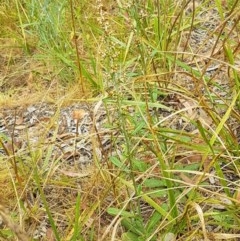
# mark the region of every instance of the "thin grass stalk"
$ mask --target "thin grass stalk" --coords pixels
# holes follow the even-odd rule
[[[27,51],[29,51],[26,38],[25,32],[23,27],[24,25],[23,26],[22,16],[20,12],[19,5],[19,4],[18,0],[15,0],[15,4],[17,9],[18,17],[20,23],[21,31],[24,43],[24,46]]]
[[[75,47],[77,60],[77,64],[79,72],[79,83],[81,87],[82,93],[84,94],[85,92],[83,82],[83,77],[82,73],[81,60],[79,55],[79,51],[77,41],[76,30],[74,14],[73,1],[71,0],[70,1],[71,16],[73,32],[73,36]]]
[[[163,156],[162,149],[160,145],[156,134],[153,128],[152,122],[153,122],[149,113],[148,102],[145,98],[147,116],[148,120],[145,119],[144,115],[139,108],[140,113],[142,114],[142,118],[144,118],[153,139],[154,147],[157,149],[151,149],[156,156],[159,162],[163,176],[165,179],[168,191],[168,194],[171,211],[171,216],[174,218],[178,216],[178,212],[176,204],[176,200],[174,195],[174,191],[171,189],[175,186],[174,185],[172,181],[170,181],[171,177],[171,173],[165,171],[169,169],[167,162],[165,164],[165,159]],[[145,93],[147,88],[145,84]]]
[[[51,212],[46,199],[43,189],[41,185],[40,177],[38,173],[39,173],[37,166],[36,164],[34,167],[34,171],[33,176],[35,181],[40,194],[40,196],[46,210],[47,215],[54,234],[57,241],[61,241],[58,231],[53,218],[51,214]]]
[[[80,210],[81,200],[81,196],[80,192],[79,192],[77,197],[75,209],[75,221],[73,231],[71,233],[73,232],[72,236],[70,240],[71,241],[75,241],[79,240],[79,238],[83,239],[82,238],[81,236],[80,238],[81,231],[81,223],[79,223],[80,217]]]
[[[128,132],[127,132],[125,123],[124,114],[122,113],[120,113],[120,117],[119,119],[120,123],[120,127],[123,133],[124,139],[125,137],[126,150],[127,160],[129,161],[130,169],[130,178],[132,181],[134,189],[135,195],[137,196],[139,195],[139,191],[137,185],[133,171],[134,170],[133,165],[133,156],[131,148],[130,140]],[[137,203],[137,212],[139,216],[141,216],[140,201],[138,198]],[[119,110],[121,110],[121,101],[119,95],[118,98],[118,102],[117,102]]]

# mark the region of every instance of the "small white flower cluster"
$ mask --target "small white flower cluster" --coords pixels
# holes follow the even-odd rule
[[[96,8],[98,12],[99,16],[97,17],[97,21],[98,23],[103,29],[105,33],[109,34],[109,31],[111,31],[109,22],[108,17],[108,11],[106,11],[106,9],[102,1],[103,0],[97,0],[96,3]]]

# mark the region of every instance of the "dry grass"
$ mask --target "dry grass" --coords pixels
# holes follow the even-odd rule
[[[124,240],[162,240],[236,240],[240,239],[239,220],[239,144],[240,138],[239,29],[239,1],[132,1],[98,1],[69,2],[71,8],[66,7],[67,1],[53,1],[47,5],[40,1],[25,3],[21,1],[3,1],[0,5],[0,24],[2,28],[0,34],[0,99],[1,119],[7,120],[6,112],[14,119],[12,132],[8,135],[1,133],[0,180],[1,207],[0,240]],[[40,110],[46,102],[52,115],[41,119],[35,129],[27,128],[23,141],[19,142],[14,135],[26,124],[19,113],[38,103]],[[75,125],[90,126],[89,131],[84,135],[77,132],[73,138],[68,131],[62,131],[60,123],[62,112],[70,106],[76,121]],[[80,147],[92,158],[92,164],[78,165],[76,161],[77,153],[77,142],[87,143]],[[54,151],[67,139],[73,142],[74,151],[58,154]],[[86,112],[86,118],[76,114]],[[21,230],[26,230],[30,238]],[[38,135],[37,142],[32,141]]]

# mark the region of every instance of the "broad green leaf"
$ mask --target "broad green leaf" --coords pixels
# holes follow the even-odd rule
[[[122,217],[133,217],[136,215],[130,212],[126,211],[125,211],[121,209],[111,207],[107,209],[107,213],[114,216],[119,215]]]
[[[144,231],[141,227],[140,229],[136,223],[136,219],[134,220],[135,219],[124,218],[121,222],[122,225],[129,231],[134,233],[139,236],[143,236],[144,233],[142,232]]]
[[[139,160],[135,159],[133,162],[133,170],[136,171],[136,170],[142,172],[146,171],[148,167],[148,164],[146,162]]]
[[[149,219],[147,223],[147,224],[146,228],[147,232],[151,232],[155,229],[156,229],[158,225],[160,220],[161,220],[162,216],[159,212],[155,211],[154,212],[150,218]]]
[[[165,180],[162,180],[154,178],[150,178],[146,180],[145,180],[143,184],[147,187],[151,188],[162,187],[166,187],[166,183]]]
[[[122,241],[137,241],[138,239],[138,235],[137,235],[134,233],[129,231],[127,232],[122,234]]]
[[[136,127],[132,133],[132,135],[134,135],[138,134],[139,131],[143,129],[146,125],[146,123],[144,122],[140,122]]]
[[[126,171],[127,173],[129,170],[126,165],[123,164],[117,157],[113,156],[109,158],[112,163],[116,166],[122,170]]]

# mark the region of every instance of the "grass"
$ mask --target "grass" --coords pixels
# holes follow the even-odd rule
[[[1,199],[0,214],[3,220],[0,231],[0,240],[100,240],[146,241],[162,240],[236,240],[240,239],[239,220],[239,155],[240,127],[239,36],[239,0],[203,1],[122,1],[59,1],[5,1],[0,4],[1,43],[0,54],[1,87],[0,102],[2,109],[16,109],[12,133],[8,135],[1,133],[0,138],[2,149],[0,175],[0,193]],[[56,155],[55,150],[59,145],[59,132],[62,126],[57,124],[61,114],[61,110],[75,103],[87,105],[92,125],[91,131],[80,138],[90,141],[93,165],[80,167],[74,163],[69,165],[67,155]],[[31,129],[26,130],[23,148],[13,135],[17,128],[19,107],[39,103],[46,103],[53,114],[33,132],[39,135],[38,141],[33,143]],[[97,118],[103,111],[105,121],[99,129]],[[73,144],[74,149],[73,160],[78,147],[76,134]],[[107,150],[104,143],[106,136],[110,143]],[[76,126],[81,124],[82,117],[77,117]],[[5,117],[2,110],[1,119]]]

